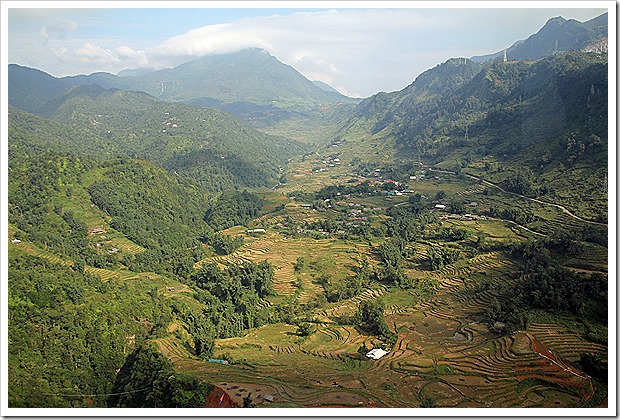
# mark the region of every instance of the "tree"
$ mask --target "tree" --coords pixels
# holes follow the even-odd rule
[[[300,323],[297,327],[297,335],[304,337],[311,335],[313,333],[313,329],[309,323]]]
[[[422,408],[435,408],[437,407],[434,401],[430,396],[427,396],[421,401],[420,406]]]
[[[355,316],[357,323],[364,329],[378,336],[381,336],[387,339],[393,339],[393,334],[389,329],[385,321],[384,314],[384,305],[382,300],[376,298],[372,299],[364,300],[359,303],[358,310]]]
[[[251,393],[248,394],[248,395],[243,398],[243,407],[246,408],[252,408],[256,407],[256,404],[254,404],[252,399],[251,397]]]

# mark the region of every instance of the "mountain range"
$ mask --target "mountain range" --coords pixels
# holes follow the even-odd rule
[[[259,49],[249,49],[234,53],[208,56],[168,69],[153,71],[131,71],[121,72],[122,76],[100,72],[91,74],[56,78],[45,73],[13,64],[9,66],[10,104],[31,112],[40,113],[46,101],[72,86],[95,84],[107,89],[111,88],[145,92],[158,99],[172,102],[189,103],[226,110],[247,121],[269,121],[281,119],[292,113],[305,113],[340,102],[354,103],[358,100],[351,99],[326,86],[317,86],[291,67],[282,63],[266,51]]]
[[[607,18],[605,14],[584,23],[558,17],[550,19],[543,28],[526,40],[517,42],[509,49],[507,62],[496,56],[451,59],[419,75],[414,82],[400,91],[376,94],[358,103],[309,80],[265,51],[256,49],[202,58],[170,69],[142,72],[126,72],[124,77],[99,72],[88,76],[55,78],[41,71],[14,65],[9,65],[9,102],[12,106],[62,123],[80,127],[107,141],[109,148],[136,158],[147,159],[167,169],[191,176],[211,188],[226,189],[234,185],[257,186],[274,182],[286,161],[304,148],[299,143],[252,130],[228,114],[215,112],[212,108],[223,108],[257,127],[271,127],[271,133],[291,133],[282,129],[282,121],[311,133],[317,133],[318,145],[344,140],[352,144],[369,137],[395,149],[387,154],[421,160],[450,169],[492,156],[515,168],[520,165],[538,171],[540,176],[558,175],[553,168],[587,162],[600,169],[606,165],[606,149],[593,145],[592,135],[606,145],[607,85],[607,55],[596,52],[579,52],[579,48],[591,51],[590,45],[606,40]],[[552,164],[540,166],[540,156],[553,155]],[[580,144],[578,153],[565,145],[573,142]],[[207,161],[210,171],[199,169]],[[557,52],[551,46],[559,39]]]
[[[551,19],[536,33],[524,40],[519,40],[506,49],[506,55],[508,60],[536,60],[562,51],[591,49],[595,48],[601,52],[607,50],[608,16],[606,13],[583,23],[573,19],[567,20],[560,16]],[[471,57],[472,61],[480,62],[503,57],[504,51],[500,51],[492,54]]]

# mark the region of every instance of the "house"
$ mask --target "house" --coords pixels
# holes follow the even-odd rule
[[[266,233],[266,230],[261,228],[256,228],[258,229],[251,229],[247,230],[248,235],[249,234],[262,233]]]
[[[18,239],[13,239],[12,242],[13,244],[17,245],[21,243],[22,241]]]
[[[366,354],[366,356],[375,360],[378,360],[390,352],[386,351],[380,348],[376,348],[378,349],[373,349]]]
[[[446,206],[442,204],[436,204],[434,207],[435,209],[440,210],[444,210]]]
[[[422,170],[426,170],[430,168],[429,167],[428,165],[422,165],[421,168]]]
[[[105,232],[103,228],[99,227],[95,227],[97,228],[93,228],[90,230],[90,234],[96,234],[103,233]]]

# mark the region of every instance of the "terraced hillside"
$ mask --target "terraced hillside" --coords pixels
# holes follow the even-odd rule
[[[217,341],[215,355],[227,355],[233,364],[224,366],[202,362],[193,358],[175,359],[178,369],[194,371],[199,376],[214,378],[238,401],[251,393],[257,403],[267,406],[277,403],[308,407],[319,405],[382,407],[418,407],[428,397],[438,407],[578,407],[601,404],[596,381],[573,365],[584,352],[606,354],[606,346],[588,341],[578,334],[556,324],[532,323],[526,330],[500,334],[485,322],[483,313],[493,300],[509,300],[511,295],[498,293],[496,286],[510,284],[516,281],[519,267],[509,256],[499,251],[482,252],[436,271],[417,270],[421,280],[433,285],[430,297],[389,287],[370,288],[356,296],[332,305],[328,304],[313,311],[312,333],[306,337],[298,335],[292,325],[273,325],[253,330],[243,337]],[[326,256],[340,248],[329,240],[286,239],[273,233],[257,238],[246,238],[247,242],[233,257],[234,261],[267,259],[282,267],[287,258],[291,268],[298,255]],[[341,320],[353,315],[360,300],[380,297],[386,301],[386,322],[397,338],[393,346]],[[376,362],[364,356],[366,350],[382,346],[391,352]],[[418,246],[409,261],[418,265],[423,260],[426,247]],[[290,281],[295,272],[280,269],[280,284]],[[292,296],[295,292],[279,288],[279,295]],[[483,279],[488,288],[481,289],[479,285]],[[270,401],[263,399],[268,389]]]

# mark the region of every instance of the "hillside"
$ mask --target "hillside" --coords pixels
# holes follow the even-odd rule
[[[9,262],[11,274],[9,308],[11,315],[9,330],[12,341],[9,352],[10,407],[93,407],[114,406],[201,407],[212,387],[205,381],[173,371],[169,361],[156,350],[155,340],[164,336],[171,323],[179,326],[195,356],[210,357],[213,338],[237,334],[243,329],[261,325],[266,318],[256,306],[259,299],[270,294],[273,269],[268,263],[244,265],[243,282],[251,278],[253,287],[242,284],[239,271],[224,271],[217,278],[235,288],[234,298],[215,294],[214,301],[209,300],[215,279],[200,277],[201,303],[187,285],[196,274],[194,265],[212,252],[208,246],[216,243],[212,227],[205,221],[207,210],[218,208],[218,221],[227,223],[234,218],[247,217],[242,204],[252,200],[260,210],[260,200],[252,193],[244,192],[242,201],[235,192],[227,194],[225,205],[219,205],[218,197],[192,180],[170,173],[150,162],[125,157],[108,159],[103,153],[97,156],[75,139],[80,133],[63,124],[13,110],[9,135]],[[210,321],[217,316],[226,316],[226,321]],[[92,134],[88,139],[101,140]]]
[[[60,80],[40,70],[17,65],[18,64],[9,64],[8,69],[8,101],[11,106],[33,113],[37,113],[43,105],[53,97],[61,93],[72,85],[68,83]]]
[[[9,135],[13,140],[12,147],[23,151],[33,157],[44,151],[51,151],[62,152],[70,150],[79,155],[84,155],[90,157],[109,158],[123,154],[120,148],[115,144],[84,127],[74,124],[66,124],[55,121],[11,107],[8,109],[8,129]]]
[[[130,92],[113,89],[107,90],[97,85],[87,85],[72,88],[48,102],[44,112],[47,117],[57,121],[82,127],[102,138],[112,147],[130,157],[146,159],[180,175],[190,177],[201,182],[204,187],[212,191],[219,191],[240,186],[251,187],[272,186],[278,182],[282,168],[291,157],[304,149],[299,143],[280,137],[270,136],[249,127],[228,113],[193,105],[167,103],[142,92]]]
[[[536,33],[524,40],[517,41],[505,51],[509,60],[537,60],[552,55],[557,52],[589,49],[594,44],[602,40],[606,46],[608,37],[608,17],[607,13],[585,22],[580,22],[573,19],[567,20],[560,16],[551,19]],[[492,54],[472,57],[472,61],[481,62],[503,57],[504,50]],[[599,48],[599,52],[607,52],[605,47],[604,51]]]
[[[562,203],[584,211],[587,217],[605,219],[605,177],[607,162],[607,56],[603,54],[568,52],[534,62],[516,61],[489,63],[485,65],[462,59],[452,59],[420,75],[415,82],[400,92],[379,94],[365,100],[357,106],[345,129],[339,133],[339,138],[350,139],[361,131],[384,143],[393,142],[399,156],[406,156],[452,171],[468,171],[500,183],[525,170],[530,183],[527,194],[542,196],[547,194]],[[602,197],[602,201],[583,204],[576,199],[583,191],[593,197]],[[588,178],[586,183],[564,183],[563,179]]]

